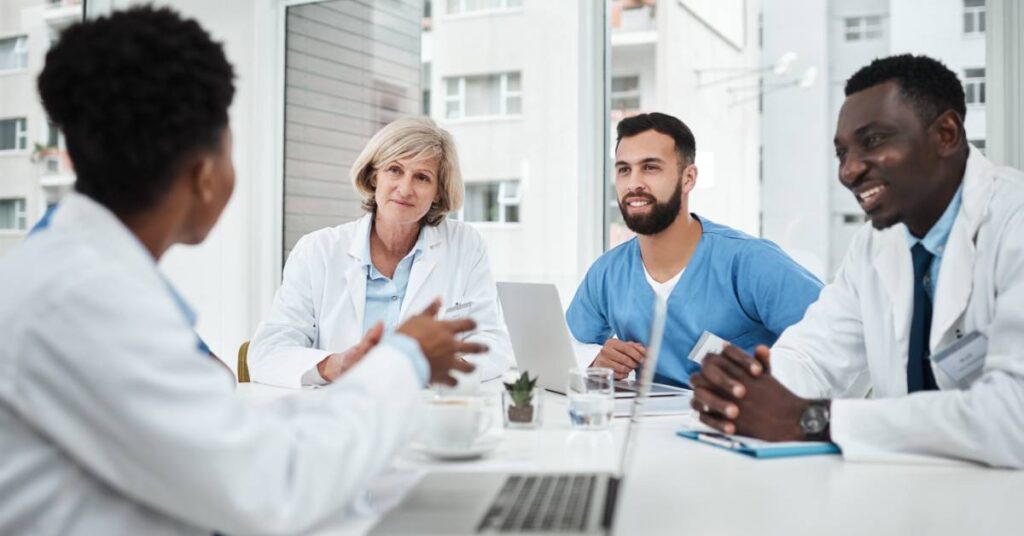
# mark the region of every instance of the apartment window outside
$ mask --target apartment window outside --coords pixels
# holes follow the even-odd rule
[[[639,75],[626,75],[622,76],[613,76],[611,82],[611,110],[616,111],[625,112],[636,111],[640,109],[640,84]]]
[[[844,30],[845,40],[849,42],[854,41],[866,41],[880,39],[883,35],[882,16],[878,15],[870,15],[872,16],[850,17],[844,19]]]
[[[15,199],[0,199],[0,230],[15,231],[22,231],[26,229],[27,225],[25,209],[25,199],[21,198]]]
[[[0,39],[0,72],[23,70],[27,68],[27,36],[17,36]]]
[[[471,117],[516,116],[522,113],[521,75],[517,72],[495,74],[445,78],[445,118],[452,119]]]
[[[968,105],[984,105],[986,101],[985,72],[985,68],[969,68],[964,70],[964,82],[965,100]]]
[[[56,148],[60,146],[60,131],[58,127],[54,123],[47,121],[47,128],[46,132],[47,136],[47,147]]]
[[[459,219],[470,222],[518,223],[520,221],[519,210],[521,199],[518,180],[505,180],[501,181],[475,182],[466,183],[466,192],[465,203]]]
[[[6,151],[25,150],[27,147],[26,118],[9,118],[7,119],[0,119],[0,151]]]
[[[964,0],[963,31],[965,35],[984,35],[986,27],[986,5],[985,0]]]
[[[520,8],[522,5],[522,0],[447,0],[447,14],[452,15],[480,12],[506,10]]]

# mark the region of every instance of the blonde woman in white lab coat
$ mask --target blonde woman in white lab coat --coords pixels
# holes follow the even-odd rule
[[[472,321],[439,322],[428,314],[415,316],[382,341],[376,332],[357,350],[369,354],[335,386],[257,407],[236,397],[232,374],[211,355],[190,327],[196,317],[162,274],[156,263],[171,245],[202,243],[229,200],[234,184],[228,109],[233,97],[233,71],[222,50],[198,24],[166,9],[142,7],[70,26],[48,53],[38,86],[47,115],[62,128],[77,175],[75,188],[26,240],[0,259],[0,498],[0,534],[125,535],[197,534],[297,534],[344,515],[346,505],[415,432],[424,381],[451,382],[450,368],[468,369],[454,354],[483,348],[456,340],[458,331],[471,329]]]
[[[386,333],[439,297],[443,300],[442,317],[471,317],[478,327],[467,339],[488,345],[488,354],[470,357],[478,366],[482,379],[496,378],[513,364],[511,345],[499,307],[485,245],[479,233],[467,224],[448,219],[446,215],[461,208],[465,191],[452,136],[427,118],[402,118],[388,125],[374,135],[352,166],[351,179],[364,200],[365,215],[358,220],[309,233],[296,243],[285,266],[283,281],[270,311],[257,330],[249,350],[249,364],[252,381],[287,386],[322,385],[336,379],[358,360],[349,350],[359,343],[365,333],[382,323]]]

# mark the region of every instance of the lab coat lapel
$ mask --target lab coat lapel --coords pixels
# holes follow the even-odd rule
[[[913,268],[905,237],[905,227],[901,224],[881,232],[879,251],[872,261],[876,274],[887,294],[893,317],[893,324],[895,339],[903,342],[907,341],[913,306]]]
[[[352,238],[348,253],[351,262],[345,271],[346,284],[355,312],[354,318],[357,332],[361,333],[364,320],[366,293],[366,282],[367,274],[365,266],[371,261],[367,257],[370,226],[372,222],[372,214],[367,214],[361,218],[355,230],[355,234]]]
[[[411,271],[400,313],[400,318],[406,318],[410,307],[417,306],[416,314],[419,308],[425,308],[434,295],[426,295],[427,282],[437,263],[438,256],[442,254],[441,233],[438,227],[426,225],[422,228],[421,233],[425,233],[423,251],[419,254],[422,256],[414,261]],[[434,294],[440,295],[440,291],[435,289]]]
[[[972,148],[965,172],[960,212],[950,233],[941,262],[935,295],[935,305],[929,344],[934,353],[948,331],[966,310],[972,292],[974,263],[976,256],[975,240],[982,217],[986,211],[992,195],[991,163]]]

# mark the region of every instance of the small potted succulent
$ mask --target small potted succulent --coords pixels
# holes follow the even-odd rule
[[[528,371],[518,375],[513,372],[503,378],[505,389],[502,394],[504,412],[503,414],[506,427],[513,428],[534,428],[540,425],[541,419],[541,400],[542,390],[536,387],[537,377],[530,379]]]

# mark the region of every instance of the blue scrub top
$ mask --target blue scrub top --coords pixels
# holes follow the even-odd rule
[[[693,215],[703,226],[702,236],[683,274],[668,299],[668,317],[656,374],[659,381],[689,386],[689,375],[699,370],[699,365],[687,358],[703,331],[709,331],[750,353],[758,344],[772,345],[786,328],[802,319],[808,306],[816,300],[823,285],[815,276],[794,261],[775,244]],[[655,294],[646,279],[638,241],[634,238],[603,254],[591,267],[580,286],[566,314],[567,323],[574,337],[584,343],[601,344],[614,335],[620,339],[648,345]]]

